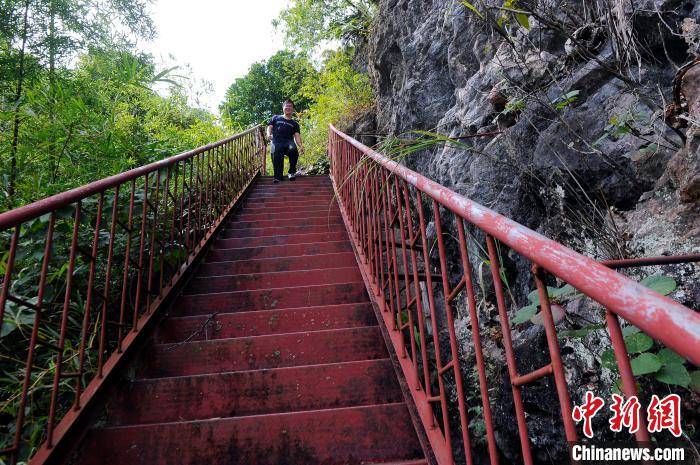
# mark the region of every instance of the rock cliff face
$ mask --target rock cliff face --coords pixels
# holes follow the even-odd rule
[[[399,135],[414,130],[428,130],[452,137],[499,132],[495,135],[463,140],[460,145],[441,146],[409,157],[404,163],[429,177],[478,202],[596,259],[700,253],[700,66],[693,66],[700,40],[700,3],[688,0],[596,0],[592,1],[520,0],[518,7],[529,12],[526,22],[509,13],[499,22],[501,1],[471,1],[478,14],[458,0],[378,0],[379,13],[367,47],[367,68],[375,90],[377,102],[374,124],[380,134]],[[551,385],[543,384],[526,390],[525,398],[536,455],[541,463],[556,463],[563,451],[557,400]],[[594,333],[584,338],[561,341],[573,398],[577,403],[586,387],[609,388],[614,376],[599,367],[600,353],[610,344],[603,335]],[[540,326],[515,329],[515,341],[523,371],[547,364],[544,338]],[[689,265],[642,270],[638,278],[660,271],[675,278],[680,288],[671,297],[693,307],[700,299],[698,266]],[[517,434],[510,407],[497,407],[499,448],[509,461],[518,458]],[[602,321],[600,309],[579,300],[569,304],[563,328],[575,328]],[[493,393],[492,402],[511,405],[498,339],[486,343],[492,364],[491,375],[502,378],[503,385]],[[514,259],[511,268],[515,298],[520,304],[532,286],[526,263]],[[464,347],[469,347],[470,329],[462,322]],[[482,315],[488,327],[490,315]],[[465,310],[457,317],[466,320]]]

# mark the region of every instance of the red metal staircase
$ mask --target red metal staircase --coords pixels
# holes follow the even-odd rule
[[[571,398],[548,286],[566,283],[602,308],[625,397],[640,395],[621,328],[630,323],[692,364],[700,365],[700,314],[614,271],[630,267],[700,262],[700,254],[596,262],[426,178],[330,127],[331,177],[307,177],[275,185],[263,175],[266,145],[260,126],[221,141],[0,214],[0,316],[3,377],[16,380],[16,393],[3,399],[0,421],[0,463],[61,464],[248,464],[252,465],[345,464],[443,465],[485,463],[543,463],[532,441],[523,394],[547,378],[559,407],[558,426],[570,443],[579,440],[578,429],[571,416]],[[518,260],[520,271],[529,263],[547,344],[530,349],[546,354],[543,366],[522,370],[513,342],[511,318],[519,305],[506,296],[505,272]],[[502,348],[504,360],[485,360],[482,337]],[[505,457],[499,440],[520,444],[520,458]],[[511,391],[512,401],[495,400],[491,388],[501,385]],[[469,327],[466,339],[457,339],[456,315]],[[497,316],[485,319],[479,308],[485,304],[497,310]],[[644,423],[634,437],[642,444],[650,440]],[[472,425],[481,423],[484,431],[477,442]],[[508,368],[487,371],[487,362]],[[474,359],[460,356],[468,345]]]
[[[421,464],[426,463],[362,280],[328,177],[305,177],[292,184],[274,185],[265,177],[255,183],[240,209],[227,219],[212,248],[138,359],[133,380],[123,381],[108,406],[106,422],[90,430],[77,456],[79,464],[352,464],[381,462]]]

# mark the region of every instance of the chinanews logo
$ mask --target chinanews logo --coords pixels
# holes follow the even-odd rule
[[[587,391],[584,396],[583,403],[574,407],[572,411],[572,419],[581,425],[583,435],[589,440],[570,444],[570,458],[572,463],[579,464],[641,463],[648,464],[700,464],[700,457],[695,448],[683,434],[681,426],[681,397],[674,393],[661,398],[654,393],[645,408],[636,396],[632,396],[627,399],[617,394],[612,394],[612,401],[608,409],[611,413],[608,423],[609,430],[614,433],[629,433],[631,441],[599,442],[595,441],[594,418],[603,411],[606,403],[604,399],[597,396],[591,391]],[[641,434],[645,429],[647,433],[667,433],[662,436],[676,438],[665,442],[645,440],[649,434]]]

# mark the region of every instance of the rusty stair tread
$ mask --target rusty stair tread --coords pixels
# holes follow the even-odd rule
[[[320,233],[345,232],[343,223],[332,223],[334,224],[290,226],[255,228],[250,228],[241,230],[235,229],[226,229],[222,230],[220,235],[222,239],[246,238],[251,237],[261,237],[278,236],[282,235],[286,236],[301,235]]]
[[[215,247],[220,248],[237,248],[284,245],[300,244],[318,242],[328,242],[348,240],[347,232],[343,229],[335,229],[337,230],[311,233],[307,232],[298,234],[258,237],[228,238],[218,238],[215,243]]]
[[[278,258],[319,255],[335,253],[349,252],[353,251],[351,243],[347,240],[341,240],[339,241],[331,241],[320,243],[307,243],[283,245],[275,245],[264,247],[220,248],[213,248],[208,254],[204,263],[211,263],[227,261],[250,260],[272,258]]]
[[[303,255],[257,259],[244,259],[202,264],[197,271],[197,277],[212,276],[218,276],[296,271],[303,271],[351,267],[357,264],[353,251],[310,255]]]
[[[248,229],[258,229],[278,227],[296,227],[301,224],[305,226],[326,226],[342,224],[342,215],[307,217],[303,221],[298,218],[282,219],[269,219],[246,221],[240,220],[226,224],[225,231],[232,231]]]
[[[385,358],[387,352],[378,326],[313,331],[189,342],[177,344],[155,344],[145,349],[137,370],[137,378],[142,379],[188,375],[252,370],[304,365]]]
[[[376,325],[376,320],[371,304],[367,302],[345,304],[242,312],[167,318],[160,324],[155,340],[159,343],[177,343],[185,340],[228,339],[232,338],[317,330],[342,329]]]
[[[208,276],[197,276],[191,280],[186,289],[184,294],[197,294],[266,289],[270,289],[277,286],[284,287],[291,287],[346,283],[351,282],[362,282],[362,276],[357,266],[347,266],[342,268],[315,269],[294,271],[285,271],[261,273]]]
[[[284,186],[274,185],[266,187],[261,186],[256,189],[246,196],[246,200],[256,199],[266,197],[272,197],[285,196],[289,197],[308,194],[312,195],[332,197],[336,195],[331,185],[318,187],[314,186],[310,187],[307,185],[300,184],[291,186],[290,185]]]
[[[272,213],[249,213],[238,211],[234,216],[227,224],[233,224],[237,221],[253,221],[258,220],[283,219],[293,219],[302,222],[308,218],[314,218],[343,217],[338,209],[324,210],[316,209],[314,210],[300,210]]]
[[[304,206],[296,206],[293,208],[289,208],[285,206],[273,206],[267,205],[263,207],[254,205],[256,204],[245,205],[238,209],[235,214],[268,214],[272,215],[282,213],[300,213],[300,214],[308,212],[340,212],[339,208],[336,202],[333,203],[315,204]]]
[[[237,465],[323,464],[337,465],[367,461],[382,462],[422,458],[422,451],[413,429],[405,403],[389,404],[229,418],[163,423],[148,425],[111,427],[92,429],[85,441],[81,464],[177,464],[182,465],[210,463]]]
[[[203,294],[183,295],[177,300],[173,309],[172,313],[182,315],[198,315],[216,312],[225,312],[259,310],[318,306],[369,301],[364,283],[356,282],[347,283],[276,288],[268,289]]]
[[[337,203],[328,199],[316,199],[304,200],[304,196],[299,196],[295,198],[287,200],[281,198],[277,199],[272,199],[261,202],[252,202],[245,207],[248,209],[261,211],[270,208],[287,208],[287,210],[299,209],[305,207],[312,207],[329,208],[329,206],[333,206]]]
[[[113,402],[107,422],[109,426],[155,423],[303,411],[401,402],[403,398],[391,362],[388,358],[328,364],[188,376],[136,381]]]
[[[330,189],[324,192],[303,189],[290,191],[276,191],[273,189],[263,192],[254,192],[245,198],[250,203],[254,204],[259,202],[278,201],[281,199],[288,200],[292,200],[296,199],[305,201],[318,200],[330,201],[335,196]]]

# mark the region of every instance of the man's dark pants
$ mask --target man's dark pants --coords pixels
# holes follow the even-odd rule
[[[283,180],[284,162],[284,157],[289,156],[290,166],[289,173],[295,174],[297,170],[297,162],[299,157],[299,153],[295,144],[292,142],[287,143],[283,142],[284,143],[272,143],[272,159],[274,174],[274,179]]]

